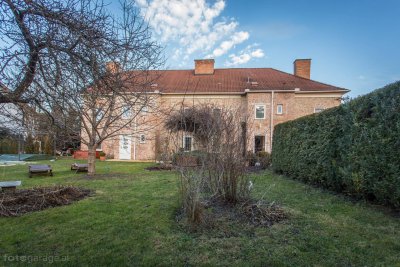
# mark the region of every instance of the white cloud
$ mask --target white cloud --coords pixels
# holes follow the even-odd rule
[[[249,38],[249,33],[247,32],[242,31],[238,32],[235,32],[233,36],[228,40],[224,41],[220,44],[218,48],[214,49],[213,54],[207,57],[213,57],[211,56],[218,57],[226,53],[233,47],[237,44],[239,44],[243,42]]]
[[[265,54],[264,53],[262,49],[257,49],[251,52],[251,56],[255,58],[260,58],[264,57]]]
[[[258,46],[257,44],[253,44],[248,46],[237,54],[238,55],[234,54],[229,55],[229,61],[226,61],[225,64],[227,66],[236,66],[247,63],[248,62],[252,59],[255,58],[263,58],[265,55],[264,51],[260,48],[254,49],[254,47]]]
[[[210,5],[206,0],[136,0],[136,3],[144,16],[162,42],[170,45],[175,44],[179,47],[171,57],[175,60],[179,59],[183,60],[191,58],[194,53],[204,57],[219,57],[227,53],[236,46],[248,40],[250,36],[248,32],[238,30],[238,22],[233,18],[226,18],[218,19],[225,7],[225,0],[217,0]]]

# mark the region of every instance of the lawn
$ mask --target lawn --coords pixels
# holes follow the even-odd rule
[[[279,203],[291,215],[288,220],[268,228],[259,228],[234,222],[227,226],[227,232],[189,233],[177,225],[175,217],[179,204],[177,191],[178,175],[172,171],[152,172],[143,169],[152,163],[99,162],[97,170],[101,176],[92,180],[85,178],[85,174],[76,174],[68,169],[72,160],[59,160],[52,163],[55,177],[37,176],[28,179],[27,166],[0,167],[0,181],[21,179],[24,188],[57,184],[81,186],[96,191],[93,196],[67,206],[59,207],[12,218],[0,218],[0,265],[25,265],[27,261],[16,261],[14,256],[43,257],[33,265],[41,266],[58,256],[65,261],[57,261],[56,265],[73,266],[121,266],[125,265],[176,266],[220,265],[227,266],[400,266],[400,220],[383,208],[362,202],[355,202],[345,198],[266,171],[253,176],[255,197]]]

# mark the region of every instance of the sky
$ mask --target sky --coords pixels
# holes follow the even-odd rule
[[[192,69],[194,65],[193,59],[215,58],[216,68],[236,68],[269,67],[293,74],[293,60],[300,58],[312,58],[311,79],[352,90],[348,96],[353,97],[364,94],[400,79],[400,0],[325,0],[266,0],[262,1],[246,0],[136,0],[136,5],[153,30],[154,36],[165,48],[167,69]]]

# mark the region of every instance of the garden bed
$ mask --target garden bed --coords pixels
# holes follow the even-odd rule
[[[177,213],[177,221],[180,226],[191,232],[196,232],[208,235],[222,235],[226,237],[236,236],[241,230],[243,227],[248,228],[249,226],[253,229],[260,227],[269,227],[277,223],[279,223],[289,218],[289,217],[282,207],[274,203],[270,203],[265,201],[258,201],[251,199],[235,204],[229,204],[217,198],[202,201],[202,205],[203,209],[201,217],[201,221],[197,224],[192,224],[188,223],[182,210]]]
[[[68,205],[72,203],[83,199],[91,194],[91,190],[70,186],[56,186],[52,187],[39,187],[30,189],[26,189],[0,193],[0,217],[13,217],[22,215],[28,213],[58,206]]]

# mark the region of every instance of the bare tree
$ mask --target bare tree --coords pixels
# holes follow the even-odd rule
[[[100,40],[107,40],[107,32],[103,30],[109,20],[108,16],[104,11],[104,5],[99,2],[71,0],[63,1],[38,0],[34,1],[16,0],[0,0],[0,34],[2,38],[0,60],[0,67],[2,82],[9,90],[0,94],[0,103],[11,102],[31,102],[36,96],[30,87],[38,76],[44,76],[40,69],[45,69],[49,63],[57,65],[58,62],[76,60],[85,56],[81,51],[87,44],[92,42],[94,37]]]
[[[73,112],[77,113],[82,127],[81,142],[89,148],[89,175],[95,174],[95,150],[103,141],[116,135],[122,129],[131,127],[142,111],[157,102],[153,97],[153,82],[158,76],[149,70],[158,68],[163,64],[162,49],[152,38],[148,27],[136,10],[133,1],[121,2],[121,9],[118,16],[112,15],[103,2],[86,0],[45,0],[21,1],[1,0],[0,5],[0,33],[4,40],[1,44],[0,69],[3,84],[8,90],[0,93],[0,103],[33,103],[48,114],[55,124]],[[56,117],[52,110],[58,110]],[[144,130],[144,126],[137,130]]]

